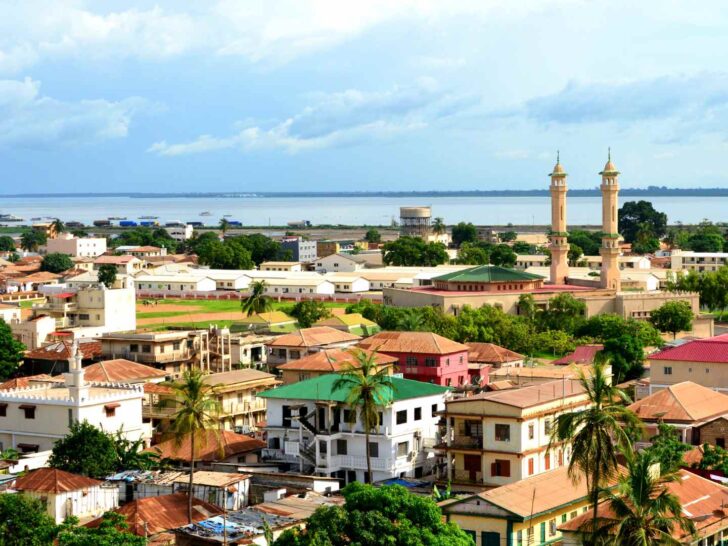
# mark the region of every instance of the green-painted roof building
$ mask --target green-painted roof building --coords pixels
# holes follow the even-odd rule
[[[432,279],[434,288],[439,290],[477,292],[492,292],[520,290],[529,290],[541,288],[545,279],[542,276],[504,267],[492,265],[482,265],[445,274]]]

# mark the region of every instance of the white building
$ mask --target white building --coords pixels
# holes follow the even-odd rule
[[[676,271],[695,270],[699,272],[706,271],[715,271],[728,264],[728,252],[701,252],[685,251],[678,249],[674,249],[671,255],[671,270]]]
[[[96,257],[105,253],[107,249],[106,239],[99,237],[87,237],[79,238],[67,233],[61,233],[56,238],[48,239],[46,246],[46,253],[59,253],[66,254],[73,257]]]
[[[267,426],[268,449],[263,452],[267,458],[292,463],[298,470],[341,479],[347,482],[366,481],[366,455],[369,450],[374,482],[399,477],[420,477],[431,473],[435,457],[425,449],[436,445],[439,417],[435,412],[442,411],[449,388],[432,384],[393,377],[394,390],[385,407],[381,409],[381,424],[372,434],[367,447],[361,423],[347,424],[350,410],[345,402],[346,392],[342,389],[334,390],[333,385],[340,375],[328,374],[260,393],[267,401]]]
[[[302,272],[302,265],[300,262],[286,261],[268,261],[260,264],[259,269],[262,271],[279,271]]]
[[[164,228],[170,236],[174,239],[179,242],[183,242],[191,238],[194,230],[192,225],[188,224],[182,226],[169,226]]]
[[[328,272],[352,272],[359,271],[365,268],[366,264],[366,260],[354,254],[348,254],[336,253],[316,260],[315,267],[317,272],[325,273]]]
[[[64,382],[55,384],[42,384],[35,386],[0,391],[0,449],[14,448],[21,452],[36,452],[52,449],[54,442],[67,434],[72,423],[85,420],[97,427],[111,433],[121,431],[124,436],[133,440],[150,437],[150,431],[142,422],[143,385],[115,385],[103,383],[86,384],[77,340],[69,360],[70,372],[64,375]]]
[[[207,276],[199,276],[183,273],[159,275],[151,275],[145,273],[135,276],[135,284],[137,291],[151,291],[163,293],[176,293],[196,291],[204,292],[209,291],[215,291],[217,287],[216,281]]]
[[[28,350],[33,350],[42,347],[45,343],[49,335],[56,331],[56,320],[52,317],[45,315],[40,315],[25,321],[13,321],[10,325],[13,337],[25,345]]]
[[[127,255],[122,255],[118,256],[112,255],[104,255],[98,257],[94,262],[94,268],[98,270],[103,265],[114,265],[117,270],[117,274],[121,274],[132,275],[143,270],[144,262],[135,256]]]
[[[109,484],[83,476],[51,468],[40,468],[30,472],[23,476],[16,479],[12,488],[26,495],[40,500],[45,504],[47,513],[52,517],[57,524],[61,523],[68,517],[73,516],[84,519],[100,516],[106,512],[118,507],[118,486]]]
[[[335,286],[332,282],[321,277],[317,278],[297,278],[270,279],[265,279],[266,287],[266,294],[272,296],[303,295],[311,294],[332,295],[335,293]]]
[[[335,274],[327,274],[326,278],[334,284],[336,292],[343,293],[359,293],[368,292],[370,289],[370,285],[369,281],[357,275]]]
[[[14,322],[21,320],[21,310],[19,306],[14,305],[10,305],[0,304],[0,320],[2,320],[7,324],[11,324]]]

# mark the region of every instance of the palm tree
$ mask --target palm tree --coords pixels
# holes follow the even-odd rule
[[[641,423],[635,414],[623,404],[629,402],[629,398],[624,391],[613,385],[606,371],[608,363],[607,359],[598,359],[593,366],[591,376],[587,377],[583,370],[579,370],[579,380],[591,404],[586,409],[574,412],[568,412],[557,416],[555,425],[552,429],[549,450],[558,443],[571,441],[572,453],[567,472],[574,483],[583,475],[593,504],[593,528],[596,528],[598,503],[600,490],[614,475],[618,464],[617,459],[619,452],[628,453],[632,451],[630,435],[641,427]]]
[[[681,545],[682,541],[673,537],[673,532],[678,529],[691,535],[696,531],[693,522],[682,514],[682,507],[678,498],[668,490],[667,483],[680,481],[679,473],[670,473],[660,476],[653,465],[657,461],[650,452],[642,452],[630,457],[627,465],[629,472],[621,478],[617,490],[603,490],[602,493],[610,512],[609,516],[601,518],[597,534],[606,538],[610,544],[632,546],[648,546],[653,544],[670,545]]]
[[[397,329],[403,331],[409,331],[413,332],[422,331],[424,328],[421,317],[418,312],[413,311],[409,311],[411,312],[404,313],[397,322]]]
[[[66,227],[63,221],[57,218],[52,222],[51,226],[52,230],[56,234],[60,234],[66,231]]]
[[[446,231],[446,226],[442,217],[436,217],[433,221],[432,225],[432,229],[433,233],[437,235],[443,235]]]
[[[214,396],[214,388],[204,381],[204,376],[200,370],[193,369],[185,372],[180,383],[173,385],[176,401],[179,408],[173,416],[169,432],[178,448],[189,438],[190,444],[190,473],[188,495],[188,514],[189,522],[192,523],[193,490],[193,478],[195,466],[195,454],[197,448],[206,445],[208,437],[208,432],[213,431],[219,445],[218,421],[216,417],[220,410],[220,404]]]
[[[229,222],[226,218],[222,218],[220,221],[219,228],[221,230],[223,237],[224,238],[227,231],[230,227],[230,223]]]
[[[373,351],[368,353],[358,350],[353,353],[356,360],[356,366],[349,365],[334,383],[333,387],[334,391],[341,389],[346,391],[346,403],[350,409],[348,422],[354,426],[357,422],[358,413],[365,433],[367,472],[367,482],[372,484],[371,458],[369,448],[370,431],[377,431],[380,424],[379,419],[379,409],[384,407],[391,402],[394,389],[394,384],[386,368],[379,368],[376,361],[377,353]]]
[[[241,301],[241,307],[243,312],[246,316],[250,316],[254,314],[258,314],[272,310],[272,305],[269,297],[265,295],[266,289],[266,285],[265,281],[256,281],[249,284],[249,295]]]

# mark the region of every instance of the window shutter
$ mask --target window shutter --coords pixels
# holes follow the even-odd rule
[[[505,460],[501,462],[502,468],[502,473],[504,477],[510,477],[510,462],[509,460]]]

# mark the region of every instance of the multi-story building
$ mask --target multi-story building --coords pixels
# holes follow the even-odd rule
[[[275,365],[299,359],[309,354],[326,349],[345,348],[350,347],[360,341],[362,337],[325,326],[306,328],[280,336],[268,344],[269,350],[268,363]]]
[[[56,238],[48,240],[46,244],[46,253],[59,253],[66,254],[73,257],[96,257],[105,253],[107,249],[106,239],[101,237],[87,237],[79,238],[67,233],[63,233]]]
[[[189,239],[193,236],[194,229],[192,225],[188,224],[184,224],[186,225],[168,226],[164,228],[170,236],[175,240],[179,242],[183,242]]]
[[[352,348],[348,349],[327,349],[316,352],[299,359],[277,366],[276,370],[281,376],[282,381],[286,385],[314,378],[325,374],[341,372],[351,367],[356,368],[360,367],[358,358],[362,352],[365,357],[370,357],[374,359],[377,369],[386,369],[390,376],[393,371],[393,364],[398,363],[398,358],[381,353],[371,353],[362,349]]]
[[[678,249],[671,251],[671,269],[674,271],[687,271],[694,270],[699,272],[708,271],[715,271],[728,264],[728,252],[703,252],[685,251]]]
[[[444,386],[463,386],[469,384],[469,374],[468,359],[469,347],[430,332],[380,332],[360,342],[358,347],[396,357],[398,361],[398,370],[405,378],[432,383]]]
[[[361,422],[349,424],[351,410],[346,402],[346,390],[334,388],[339,374],[328,374],[264,392],[258,395],[268,400],[266,427],[268,446],[263,455],[269,459],[287,462],[298,469],[323,476],[335,477],[346,483],[367,480],[367,450],[372,464],[373,482],[400,477],[420,477],[430,474],[435,458],[426,450],[437,441],[439,414],[449,390],[445,387],[393,377],[393,391],[380,411],[380,425],[370,435],[367,446]]]
[[[437,447],[446,459],[447,479],[462,483],[470,483],[489,486],[499,486],[515,482],[568,464],[570,457],[570,446],[566,444],[551,444],[551,429],[557,416],[566,412],[582,410],[590,405],[580,381],[565,379],[517,389],[490,392],[447,402],[444,414],[447,424],[447,432],[444,444]]]
[[[300,272],[302,271],[302,266],[300,262],[294,261],[268,261],[260,264],[259,269],[261,271],[277,271]]]
[[[214,387],[214,393],[220,405],[220,411],[217,416],[222,428],[228,430],[233,430],[240,433],[248,433],[256,431],[259,423],[265,420],[266,412],[266,400],[258,397],[258,393],[264,390],[272,388],[280,383],[274,375],[255,369],[243,369],[211,374],[204,377],[205,383]]]
[[[363,270],[366,266],[366,260],[355,254],[349,254],[335,253],[316,260],[316,271],[321,273],[334,272],[353,272]]]
[[[318,255],[316,241],[305,240],[304,238],[296,236],[292,236],[288,237],[283,237],[280,242],[281,246],[281,252],[285,253],[290,250],[291,254],[289,257],[291,261],[305,263],[310,263],[315,261]]]
[[[94,262],[94,268],[98,269],[103,265],[115,265],[118,274],[133,275],[143,270],[144,262],[135,256],[125,255],[115,256],[117,255],[101,255]]]

